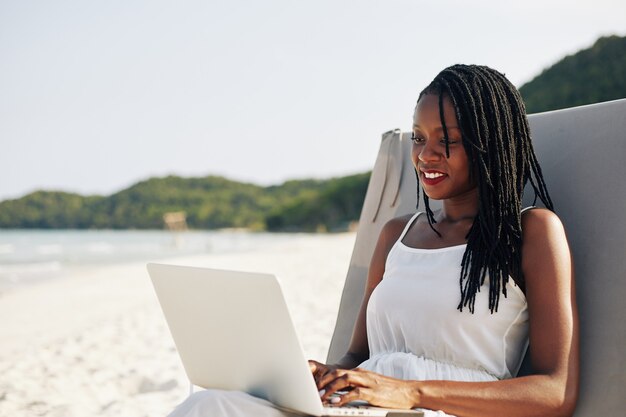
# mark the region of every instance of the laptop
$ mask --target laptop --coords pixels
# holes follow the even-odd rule
[[[279,408],[300,414],[318,416],[356,415],[365,416],[419,416],[424,414],[413,410],[394,410],[362,406],[324,407],[297,336],[279,284],[274,275],[257,273],[149,263],[147,268],[185,370],[191,383],[204,388],[242,391],[269,401]]]

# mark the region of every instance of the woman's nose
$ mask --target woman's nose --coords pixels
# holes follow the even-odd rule
[[[436,149],[436,145],[431,144],[426,141],[422,147],[418,155],[418,159],[422,162],[436,161],[442,157],[438,149]]]

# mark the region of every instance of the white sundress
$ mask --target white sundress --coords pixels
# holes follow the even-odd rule
[[[370,357],[358,367],[400,379],[417,380],[493,381],[512,377],[517,373],[528,343],[528,313],[525,295],[510,279],[507,285],[507,297],[500,297],[498,311],[492,315],[488,307],[488,280],[477,295],[473,315],[466,307],[462,312],[457,309],[460,299],[459,282],[462,258],[467,245],[461,245],[438,249],[417,249],[405,245],[402,240],[420,213],[416,213],[408,223],[387,257],[384,276],[370,297],[367,312],[367,329]],[[172,412],[169,417],[244,416],[276,417],[291,416],[273,407],[271,403],[237,392],[206,390],[194,394]],[[425,417],[440,417],[448,415],[440,411],[425,410]]]
[[[476,295],[475,309],[473,315],[466,307],[462,312],[457,309],[460,299],[460,287],[459,283],[462,258],[467,245],[461,245],[437,249],[418,249],[407,246],[402,241],[408,230],[417,217],[419,212],[408,223],[400,237],[391,249],[387,259],[383,279],[371,295],[367,310],[367,330],[371,358],[359,367],[403,379],[428,380],[488,381],[510,378],[517,373],[528,342],[528,313],[525,295],[511,279],[507,285],[507,298],[501,296],[497,312],[492,314],[488,307],[488,281]]]

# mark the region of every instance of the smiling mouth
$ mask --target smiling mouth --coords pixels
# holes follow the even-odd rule
[[[426,171],[421,170],[421,180],[424,185],[432,186],[436,185],[442,181],[447,177],[447,174],[437,171],[432,170]]]
[[[435,179],[444,176],[444,174],[437,172],[423,172],[424,176],[429,179]]]

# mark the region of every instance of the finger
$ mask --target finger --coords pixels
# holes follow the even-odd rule
[[[318,362],[314,362],[316,363],[310,363],[309,366],[316,384],[319,389],[319,382],[322,377],[330,371],[329,367],[325,365]]]
[[[348,389],[352,389],[348,383],[345,378],[341,377],[324,386],[320,391],[320,397],[323,402],[327,402],[340,391],[347,391]]]
[[[336,380],[345,381],[344,388],[349,387],[366,386],[371,385],[371,375],[368,371],[364,371],[359,369],[349,370],[338,369],[326,373],[318,382],[318,388],[322,389],[323,388],[328,390],[327,387],[331,385]],[[343,388],[339,388],[336,390],[340,390]]]
[[[346,391],[354,389],[357,385],[350,379],[351,373],[345,373],[328,383],[323,386],[322,389],[324,392],[321,396],[322,401],[327,401],[336,393],[340,391]]]
[[[371,392],[371,387],[377,384],[376,380],[371,372],[358,369],[354,370],[342,372],[338,372],[339,376],[334,380],[328,383],[324,388],[325,394],[320,396],[323,400],[330,399],[333,394],[339,391],[352,391],[360,388],[362,393],[364,389],[370,389],[366,392]],[[361,398],[369,402],[370,398]]]
[[[319,369],[321,364],[318,362],[314,360],[309,360],[308,362],[310,370],[314,375]]]
[[[321,375],[318,381],[318,388],[325,388],[325,386],[329,384],[335,380],[342,377],[350,371],[342,369],[333,369],[335,370],[330,370]]]
[[[363,401],[368,401],[370,397],[371,390],[363,387],[357,387],[352,390],[345,393],[341,395],[332,397],[329,402],[332,406],[336,406],[340,407],[345,405],[351,402],[360,400]]]

